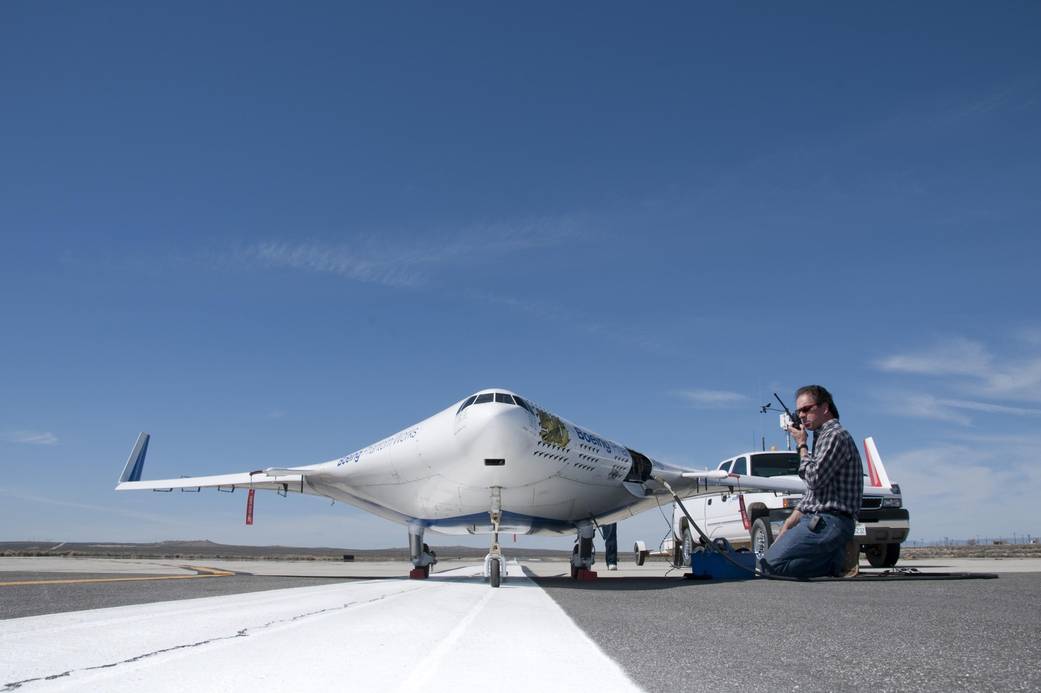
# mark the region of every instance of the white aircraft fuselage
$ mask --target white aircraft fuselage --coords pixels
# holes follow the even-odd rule
[[[634,455],[626,447],[532,405],[514,404],[516,395],[507,389],[483,390],[418,423],[365,448],[314,467],[304,477],[304,491],[341,500],[385,518],[447,534],[480,534],[494,532],[489,513],[496,492],[502,509],[500,532],[527,534],[573,534],[576,525],[591,522],[613,522],[655,505],[654,498],[637,498],[621,484],[634,468]]]

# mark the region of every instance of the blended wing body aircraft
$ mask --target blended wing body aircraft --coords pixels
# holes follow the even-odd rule
[[[491,549],[485,560],[485,576],[497,587],[505,571],[498,533],[578,535],[578,548],[572,558],[572,577],[583,577],[593,564],[593,539],[597,524],[616,522],[671,499],[670,488],[682,497],[726,489],[801,492],[806,489],[801,479],[740,476],[717,470],[695,471],[669,465],[575,425],[502,388],[481,391],[408,428],[360,450],[323,463],[223,475],[142,481],[141,476],[150,435],[141,433],[115,490],[163,490],[207,487],[263,489],[317,495],[345,502],[408,527],[413,578],[427,577],[436,557],[422,541],[426,529],[447,534],[491,534]]]

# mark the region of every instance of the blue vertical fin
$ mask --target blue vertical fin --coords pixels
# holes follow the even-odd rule
[[[130,481],[139,481],[141,478],[149,441],[151,435],[141,432],[127,461],[124,469],[119,479],[119,483]]]

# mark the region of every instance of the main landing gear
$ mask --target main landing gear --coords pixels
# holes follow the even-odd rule
[[[571,559],[571,578],[579,580],[592,580],[597,578],[597,573],[591,569],[595,559],[593,541],[596,530],[595,525],[589,524],[578,527],[578,538]]]
[[[429,577],[430,567],[437,563],[436,553],[429,548],[423,541],[424,528],[420,526],[409,526],[410,559],[414,567],[409,574],[410,579],[425,579]]]

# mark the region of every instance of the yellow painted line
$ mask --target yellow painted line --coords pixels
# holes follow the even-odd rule
[[[149,581],[222,577],[234,575],[235,573],[212,568],[185,566],[187,568],[205,573],[192,575],[176,575],[108,578],[83,578],[32,580],[0,582],[0,587],[9,586],[78,584],[138,581]]]

